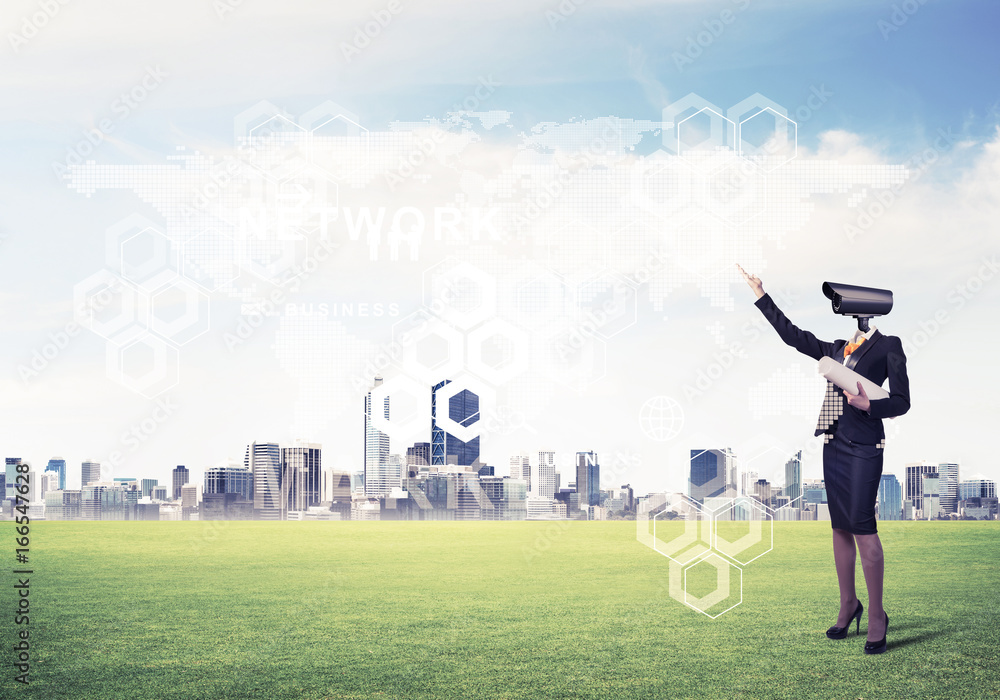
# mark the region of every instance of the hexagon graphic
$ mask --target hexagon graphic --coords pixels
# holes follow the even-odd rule
[[[120,267],[122,277],[147,290],[155,290],[170,282],[178,276],[178,264],[177,255],[172,241],[159,231],[149,226],[132,234],[120,241]]]
[[[733,500],[727,505],[715,510],[713,514],[714,524],[713,533],[715,550],[744,566],[767,553],[773,549],[773,518],[769,508],[756,499],[744,495]]]
[[[298,121],[310,132],[309,153],[310,161],[334,180],[346,180],[365,170],[370,161],[370,132],[359,123],[358,116],[331,101],[327,101],[302,115]]]
[[[468,348],[468,364],[469,370],[481,376],[487,381],[496,386],[506,383],[528,369],[530,348],[529,339],[526,333],[507,321],[499,318],[493,318],[469,333],[467,338]],[[496,362],[491,361],[487,354],[490,344],[499,345],[500,360]]]
[[[693,93],[689,94],[664,108],[662,112],[662,119],[663,125],[662,140],[665,149],[677,152],[679,131],[681,122],[693,115],[707,110],[713,113],[721,115],[723,109]],[[724,144],[725,133],[722,127],[723,122],[711,125],[712,131],[708,134],[709,140],[714,138],[718,144]]]
[[[677,564],[684,566],[700,558],[711,550],[712,534],[712,515],[698,502],[680,494],[671,494],[657,513],[652,518],[652,537],[648,543],[653,549]]]
[[[148,398],[154,398],[176,385],[179,380],[179,355],[177,350],[162,339],[150,334],[146,334],[124,345],[109,343],[106,349],[106,368],[108,377]]]
[[[422,381],[428,389],[444,376],[448,376],[462,370],[464,361],[464,338],[461,332],[425,310],[421,310],[397,322],[393,327],[393,339],[402,348],[395,361],[407,374]]]
[[[446,260],[424,271],[424,297],[426,306],[434,313],[458,328],[468,330],[496,314],[496,282],[492,275],[464,261],[453,265],[451,260]]]
[[[727,110],[727,117],[737,123],[737,150],[741,157],[755,161],[768,173],[795,158],[797,154],[797,123],[789,118],[786,108],[756,92]]]
[[[249,162],[262,173],[264,177],[275,182],[281,182],[291,178],[308,164],[308,152],[309,136],[306,130],[284,115],[276,114],[250,129],[248,135]]]
[[[479,398],[479,415],[482,416],[492,411],[496,403],[495,390],[470,374],[462,374],[441,388],[437,390],[436,397],[437,407],[449,406],[450,399],[463,391],[468,390]],[[483,426],[478,418],[465,427],[450,417],[450,410],[438,410],[436,418],[437,426],[463,442],[470,442],[482,433]]]
[[[713,619],[736,607],[742,603],[742,570],[713,552],[706,556],[686,566],[683,571],[683,591],[685,604]],[[697,569],[715,568],[714,586],[710,591],[700,596],[693,593],[695,573]]]
[[[735,141],[736,124],[724,116],[716,109],[704,107],[676,123],[677,154],[689,162],[701,164],[701,160],[697,158],[691,159],[699,152],[717,152],[721,150],[728,150]]]
[[[431,390],[429,386],[405,375],[397,375],[386,380],[380,385],[371,389],[371,418],[372,426],[395,440],[406,442],[427,432],[431,421],[430,410]],[[403,394],[409,395],[413,411],[407,416],[393,418],[392,405],[392,396]],[[389,418],[385,418],[384,411],[376,408],[383,407],[385,398],[389,398]]]
[[[208,331],[210,309],[208,296],[194,285],[185,280],[176,280],[174,283],[154,294],[151,299],[151,331],[179,345],[183,345]]]
[[[106,263],[110,268],[121,271],[122,259],[122,243],[142,232],[149,231],[161,233],[153,222],[139,214],[131,214],[108,227],[105,231],[105,253]],[[136,253],[137,258],[135,262],[142,264],[145,258],[156,254],[149,249],[141,250],[137,247]]]
[[[230,284],[240,276],[240,251],[234,238],[220,228],[208,228],[200,232],[184,243],[182,255],[184,277],[194,282],[199,286],[209,292],[213,292]]]
[[[78,323],[104,338],[120,344],[135,339],[146,332],[148,325],[148,300],[145,294],[121,278],[105,270],[100,270],[74,286],[74,314]]]

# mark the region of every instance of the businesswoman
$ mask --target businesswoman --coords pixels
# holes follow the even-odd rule
[[[841,392],[830,381],[815,434],[824,434],[823,471],[832,528],[834,557],[840,593],[840,607],[836,625],[826,631],[830,639],[844,639],[853,622],[858,635],[864,607],[858,599],[855,587],[855,560],[860,555],[869,600],[866,654],[880,654],[886,650],[886,635],[889,619],[883,608],[884,554],[876,528],[875,505],[883,464],[884,433],[882,419],[905,414],[910,406],[906,360],[899,337],[882,335],[874,326],[866,334],[858,330],[850,340],[820,341],[811,333],[793,325],[764,290],[759,278],[738,268],[757,297],[755,304],[786,344],[816,360],[831,357],[879,386],[889,379],[889,397],[870,400],[859,381],[857,393]]]

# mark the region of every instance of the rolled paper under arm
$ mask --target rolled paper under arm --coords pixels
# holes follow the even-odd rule
[[[868,397],[873,400],[886,398],[890,395],[886,390],[854,371],[837,362],[829,357],[823,357],[818,364],[818,372],[836,385],[852,394],[858,394],[857,383],[860,381]]]

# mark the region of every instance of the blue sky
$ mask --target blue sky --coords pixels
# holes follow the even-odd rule
[[[996,250],[998,136],[1000,50],[990,32],[999,24],[1000,7],[991,2],[580,2],[407,2],[349,63],[341,46],[390,4],[245,1],[220,17],[209,0],[188,0],[145,8],[128,2],[67,3],[15,52],[9,37],[39,10],[36,2],[7,2],[0,23],[8,39],[0,51],[3,207],[0,214],[5,404],[0,446],[37,464],[58,453],[73,464],[114,451],[122,433],[156,410],[153,402],[105,376],[105,342],[85,329],[32,381],[21,381],[17,369],[73,319],[73,287],[106,264],[105,229],[135,211],[156,221],[156,211],[127,190],[100,190],[88,199],[56,179],[51,165],[103,118],[115,119],[115,129],[91,156],[97,163],[162,165],[179,145],[218,154],[233,147],[233,117],[264,99],[297,116],[328,99],[350,110],[371,131],[385,131],[391,122],[441,118],[485,77],[499,85],[481,108],[511,112],[510,125],[491,132],[472,167],[491,173],[490,159],[509,160],[522,133],[538,123],[614,117],[656,121],[666,106],[692,92],[724,109],[756,92],[794,112],[819,88],[831,96],[798,127],[800,157],[879,166],[906,162],[934,142],[940,128],[958,137],[865,238],[831,256],[817,253],[824,236],[839,236],[854,213],[843,201],[819,201],[811,222],[762,247],[765,285],[795,289],[801,297],[792,319],[831,338],[850,333],[849,322],[832,318],[817,290],[823,278],[853,274],[900,288],[895,313],[877,325],[911,338],[937,309],[952,313],[946,330],[920,354],[922,406],[948,404],[950,388],[966,409],[940,430],[941,417],[928,409],[903,417],[890,472],[913,460],[963,461],[971,472],[1000,477],[986,437],[998,414],[982,391],[991,380],[984,356],[992,352],[999,286],[989,281],[960,309],[948,299]],[[578,396],[556,390],[534,404],[533,428],[496,439],[483,450],[503,474],[507,455],[520,449],[633,453],[644,466],[620,474],[643,490],[676,488],[686,450],[730,441],[760,451],[770,435],[783,451],[800,443],[808,419],[779,413],[745,424],[749,391],[797,359],[777,343],[755,346],[709,405],[687,405],[688,430],[666,445],[644,441],[636,431],[639,408],[652,395],[676,396],[718,346],[705,328],[719,322],[729,335],[754,319],[748,290],[730,285],[737,307],[722,312],[691,284],[671,292],[666,313],[656,310],[641,288],[636,327],[607,344],[608,375]],[[186,463],[197,472],[228,456],[238,457],[249,440],[296,437],[287,426],[303,399],[272,348],[281,320],[272,317],[242,355],[224,353],[222,335],[240,319],[240,303],[219,293],[211,296],[212,329],[180,352],[180,384],[166,394],[181,408],[125,459],[115,475],[164,476],[173,464]],[[395,302],[408,311],[420,308],[422,280],[437,259],[465,251],[431,250],[418,264],[356,262],[357,278],[340,268],[348,285],[312,279],[296,300],[318,303],[333,298]],[[658,350],[680,334],[705,343],[693,356],[670,359],[677,376],[638,390],[635,367],[657,366]],[[115,99],[134,87],[152,65],[167,75],[126,118],[118,119]],[[357,444],[327,464],[351,467],[360,455],[360,434],[336,426],[307,437],[330,444]],[[375,346],[391,336],[391,327],[369,318],[348,330]],[[721,25],[690,62],[678,65],[677,55]],[[944,366],[957,386],[927,376]],[[247,378],[259,378],[267,389],[249,392]],[[725,417],[720,421],[698,420],[699,412]],[[357,424],[353,415],[333,423]]]

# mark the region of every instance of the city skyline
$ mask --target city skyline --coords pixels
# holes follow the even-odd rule
[[[992,213],[998,202],[995,76],[980,71],[999,51],[985,31],[999,9],[983,3],[927,3],[899,32],[879,30],[892,9],[859,2],[753,6],[690,64],[675,59],[705,27],[695,3],[590,3],[554,24],[518,3],[497,9],[489,31],[524,51],[486,52],[448,22],[447,3],[409,9],[393,20],[393,40],[382,37],[349,64],[335,46],[367,21],[364,8],[301,3],[275,10],[291,27],[326,26],[322,38],[299,28],[293,43],[319,62],[264,66],[259,49],[233,45],[231,80],[205,82],[217,48],[176,52],[188,25],[204,25],[203,4],[180,0],[141,45],[128,40],[127,17],[64,13],[13,57],[30,77],[8,70],[4,182],[8,205],[0,222],[0,271],[4,296],[3,450],[38,464],[54,455],[99,461],[114,475],[143,475],[162,464],[208,465],[240,456],[218,448],[257,437],[327,444],[330,459],[348,466],[360,457],[352,436],[370,379],[467,382],[493,429],[479,439],[482,461],[499,466],[526,444],[570,455],[583,435],[597,454],[630,454],[629,481],[644,489],[683,488],[690,445],[729,445],[747,460],[802,452],[803,475],[819,475],[819,453],[808,445],[824,386],[813,365],[783,347],[761,320],[735,262],[758,276],[793,322],[826,340],[847,336],[854,323],[833,315],[819,288],[826,279],[892,289],[896,306],[874,325],[902,339],[909,361],[913,410],[887,424],[886,466],[898,475],[905,461],[956,462],[988,479],[1000,478],[987,440],[997,379],[987,363],[1000,331],[993,321],[1000,302]],[[261,8],[244,7],[225,20],[236,34],[264,21]],[[81,51],[78,76],[59,71],[61,40]],[[448,38],[428,51],[421,44],[426,21]],[[787,70],[757,70],[778,54],[796,57]],[[969,407],[962,419],[931,410],[950,401]],[[930,54],[923,48],[945,41],[976,49]],[[722,148],[727,162],[715,170],[701,144]],[[122,114],[120,96],[134,90],[145,98]],[[551,74],[537,74],[536,55],[550,58]],[[971,420],[973,440],[950,439]],[[754,56],[747,67],[734,71],[732,57]],[[592,30],[607,38],[598,45],[580,40]],[[455,62],[452,41],[469,56]],[[851,40],[830,42],[835,27]]]

